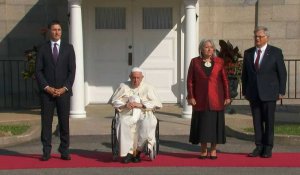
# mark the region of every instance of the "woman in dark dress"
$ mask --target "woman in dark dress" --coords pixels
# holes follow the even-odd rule
[[[224,65],[223,59],[215,56],[215,46],[212,40],[202,40],[199,45],[199,52],[200,56],[192,59],[189,67],[187,79],[187,98],[188,104],[193,106],[193,110],[191,122],[190,135],[189,141],[193,144],[197,144],[201,143],[200,159],[204,159],[208,157],[212,159],[217,159],[217,153],[216,148],[217,144],[223,144],[226,142],[225,131],[225,127],[224,106],[230,103],[230,98],[228,80]],[[210,155],[207,150],[207,143],[211,143]]]

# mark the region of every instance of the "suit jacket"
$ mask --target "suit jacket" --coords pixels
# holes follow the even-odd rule
[[[52,56],[51,43],[50,41],[43,45],[39,48],[36,62],[36,77],[40,88],[44,93],[44,89],[47,85],[55,88],[59,88],[66,87],[72,96],[72,88],[75,77],[76,64],[75,59],[75,53],[72,45],[62,42],[60,46],[58,58],[56,64]]]
[[[286,88],[286,80],[287,74],[283,56],[281,49],[270,45],[267,45],[264,55],[261,62],[260,67],[257,72],[254,65],[254,55],[257,47],[252,47],[244,52],[243,68],[242,73],[242,94],[249,100],[256,100],[260,99],[262,101],[277,101],[279,94],[284,95]]]
[[[195,98],[197,105],[193,106],[193,110],[200,111],[204,111],[209,109],[219,111],[224,109],[224,100],[230,98],[229,89],[229,85],[227,75],[224,66],[224,62],[222,58],[217,57],[213,58],[214,65],[210,76],[207,76],[202,65],[202,58],[196,57],[191,60],[188,72],[187,81],[187,94],[188,92],[187,99]]]

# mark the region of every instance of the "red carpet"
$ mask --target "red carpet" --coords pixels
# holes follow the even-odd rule
[[[26,155],[22,154],[16,155],[0,155],[0,170],[9,169],[28,169],[51,168],[77,168],[100,167],[170,167],[178,166],[185,167],[300,167],[300,153],[273,153],[273,157],[271,159],[255,158],[251,158],[247,157],[245,153],[218,153],[218,160],[209,160],[211,159],[202,160],[198,159],[198,153],[170,153],[164,152],[159,154],[157,158],[153,161],[149,161],[147,157],[142,157],[142,163],[135,163],[123,164],[117,161],[117,162],[112,161],[111,153],[103,152],[90,152],[87,154],[75,154],[77,153],[72,154],[72,161],[67,161],[61,160],[57,154],[52,156],[50,160],[46,162],[39,161],[40,155]]]

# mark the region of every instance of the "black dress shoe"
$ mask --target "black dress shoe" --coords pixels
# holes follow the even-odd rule
[[[133,156],[133,155],[129,153],[126,155],[127,156],[123,158],[122,163],[128,163],[132,162]]]
[[[209,158],[212,160],[215,160],[219,157],[215,156],[210,156]]]
[[[43,154],[41,158],[39,159],[42,161],[47,161],[51,158],[50,154]]]
[[[263,150],[263,148],[261,147],[256,147],[253,151],[253,152],[248,154],[248,157],[256,157],[261,155]]]
[[[261,155],[262,158],[271,158],[272,156],[272,149],[267,147],[266,149],[265,147]]]
[[[201,155],[197,158],[201,159],[205,159],[208,158],[208,155]]]
[[[264,158],[271,158],[272,157],[272,153],[268,153],[270,154],[262,154],[261,157]]]
[[[208,158],[208,153],[206,148],[205,150],[201,150],[200,155],[198,158],[200,159],[204,159]]]
[[[141,160],[140,156],[141,152],[139,151],[138,151],[135,157],[132,158],[132,162],[137,163],[141,162]]]
[[[63,155],[62,153],[61,158],[63,160],[71,160],[71,156],[68,154]]]
[[[64,160],[71,160],[71,157],[68,150],[69,149],[63,150],[60,148],[59,147],[58,151],[61,155],[61,159]]]

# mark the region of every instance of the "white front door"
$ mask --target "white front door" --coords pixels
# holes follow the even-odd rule
[[[146,81],[155,86],[160,97],[163,102],[176,103],[180,100],[180,95],[178,81],[178,54],[177,39],[179,30],[178,28],[180,20],[180,0],[85,0],[83,3],[84,25],[85,75],[87,103],[107,103],[113,92],[118,86],[122,82],[128,79],[131,68],[135,66],[141,67],[144,71]]]

